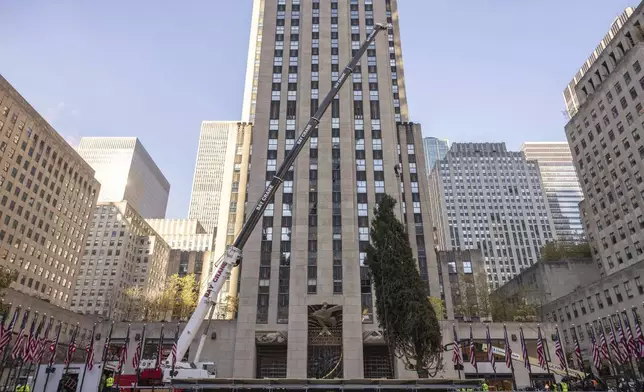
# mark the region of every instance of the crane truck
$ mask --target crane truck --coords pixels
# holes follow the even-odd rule
[[[179,338],[176,348],[176,359],[181,360],[184,356],[205,319],[208,312],[215,304],[217,297],[225,282],[230,276],[233,268],[239,265],[242,260],[242,249],[262,216],[269,202],[273,197],[282,183],[287,172],[293,165],[296,159],[329,106],[368,48],[374,41],[379,32],[389,29],[390,25],[381,23],[376,25],[342,72],[317,110],[308,122],[267,187],[248,217],[232,245],[227,248],[226,252],[217,262],[212,276],[203,296],[202,296]],[[209,368],[212,363],[200,362],[198,358],[205,342],[207,329],[201,337],[194,362],[176,362],[173,375],[170,369],[170,361],[166,360],[163,376],[164,382],[171,379],[214,378],[216,374]]]

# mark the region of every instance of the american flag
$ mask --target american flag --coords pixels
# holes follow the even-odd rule
[[[576,334],[573,334],[574,338],[575,352],[577,362],[580,370],[583,370],[584,368],[583,360],[581,350],[580,348],[578,339]]]
[[[78,324],[72,334],[72,335],[67,351],[65,359],[65,362],[64,362],[66,366],[70,364],[77,348],[76,340],[79,328]]]
[[[606,360],[610,361],[610,355],[609,350],[602,324],[598,326],[601,333],[600,336],[600,349],[602,357]]]
[[[6,328],[4,326],[0,327],[0,353],[4,352],[4,350],[10,342],[13,335],[13,330],[17,321],[19,316],[20,308],[17,308],[14,312],[13,316]]]
[[[596,341],[594,334],[591,334],[591,345],[593,361],[595,368],[599,370],[601,367],[601,363],[600,350]]]
[[[627,362],[629,357],[628,347],[627,345],[625,336],[621,326],[621,323],[617,325],[617,340],[621,357],[622,358],[622,362]]]
[[[568,368],[566,360],[563,349],[561,344],[559,332],[558,328],[557,327],[556,332],[557,337],[555,341],[555,353],[557,357],[558,357],[560,362],[560,366],[564,369]]]
[[[173,374],[177,360],[177,355],[178,355],[177,351],[177,347],[179,332],[180,325],[178,323],[175,331],[175,335],[173,345],[171,350],[171,354],[170,354],[172,358],[171,361],[171,368]]]
[[[21,356],[23,349],[23,343],[27,336],[25,331],[27,322],[30,312],[28,309],[23,316],[21,327],[18,333],[18,338],[11,352],[11,357],[14,361]]]
[[[162,359],[163,354],[163,350],[164,330],[164,325],[162,324],[161,328],[160,337],[157,349],[157,356],[155,365],[155,369],[160,369],[163,358]]]
[[[144,324],[141,337],[137,345],[132,361],[133,366],[137,371],[140,367],[141,358],[142,354],[142,350],[145,344],[145,331],[146,327]]]
[[[453,355],[452,360],[455,366],[456,365],[461,365],[463,364],[462,360],[461,349],[460,345],[458,341],[457,333],[455,327],[455,325],[453,325]]]
[[[35,359],[35,363],[40,363],[44,355],[46,348],[52,343],[49,339],[49,334],[53,325],[53,318],[50,318],[48,325],[45,329],[44,336],[39,339],[38,344],[38,352]]]
[[[96,324],[94,324],[91,336],[89,341],[86,347],[86,367],[89,372],[93,369],[94,357],[94,340],[95,334]]]
[[[522,350],[522,354],[525,368],[530,372],[531,372],[531,365],[529,359],[527,347],[522,327],[520,327],[520,335]]]
[[[544,348],[541,332],[540,327],[538,327],[537,349],[537,354],[539,362],[541,368],[545,370],[547,369],[547,365],[545,357]]]
[[[609,332],[610,347],[613,352],[615,353],[617,362],[621,364],[626,360],[622,357],[622,354],[617,343],[613,330],[611,329]]]
[[[30,361],[30,350],[32,342],[35,340],[36,326],[38,315],[36,311],[29,330],[29,334],[27,338],[24,342],[23,345],[22,358],[23,362]]]
[[[625,318],[625,322],[626,336],[628,350],[630,353],[631,357],[635,359],[639,357],[638,347],[634,339],[634,337],[631,329],[630,324],[627,318]]]
[[[111,341],[112,334],[113,330],[114,322],[112,322],[108,335],[107,335],[105,340],[103,353],[102,357],[102,361],[106,361],[107,360],[109,348]]]
[[[487,350],[488,360],[491,364],[494,371],[496,372],[495,361],[495,357],[492,344],[489,330],[489,326],[486,325],[486,336]]]
[[[639,321],[635,315],[635,320],[634,324],[635,328],[635,337],[638,350],[637,353],[638,351],[639,358],[644,358],[644,336],[641,329]]]
[[[128,351],[129,339],[130,331],[130,327],[128,324],[128,327],[125,341],[122,349],[121,350],[119,361],[117,366],[117,370],[118,374],[121,374],[124,365],[127,361]]]
[[[512,351],[508,337],[507,330],[506,326],[504,324],[504,334],[505,354],[505,358],[506,366],[509,368],[513,367],[512,366]]]
[[[61,331],[62,327],[62,320],[60,320],[55,339],[50,345],[49,350],[51,354],[50,357],[49,364],[50,368],[55,362],[55,358],[58,345]]]
[[[24,361],[29,361],[34,362],[38,358],[39,338],[41,332],[45,322],[46,318],[46,314],[44,314],[42,319],[36,330],[35,334],[30,337],[28,351],[28,355]]]
[[[476,346],[473,337],[472,327],[470,324],[470,354],[469,352],[471,366],[472,365],[477,371],[478,367],[476,359]]]

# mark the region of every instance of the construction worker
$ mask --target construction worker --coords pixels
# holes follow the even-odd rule
[[[114,377],[111,375],[109,375],[105,381],[105,389],[107,390],[111,390],[114,384]]]
[[[568,386],[566,382],[564,381],[562,381],[561,384],[561,388],[562,392],[568,392]]]
[[[18,392],[30,392],[30,388],[29,385],[25,384],[26,385],[17,385],[15,391]]]
[[[489,386],[485,380],[482,385],[482,391],[487,392],[489,391]]]

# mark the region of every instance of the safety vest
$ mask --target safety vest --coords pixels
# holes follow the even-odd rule
[[[109,377],[107,378],[105,383],[106,387],[112,387],[114,383],[114,379],[113,377]]]
[[[18,385],[15,391],[18,392],[29,392],[30,390],[30,389],[29,385]]]
[[[562,382],[561,384],[562,390],[564,392],[568,392],[568,386],[566,382]]]
[[[484,382],[482,385],[483,392],[484,391],[489,391],[489,387],[487,383]]]

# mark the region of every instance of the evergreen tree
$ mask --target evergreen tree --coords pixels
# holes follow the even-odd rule
[[[391,352],[403,360],[408,368],[417,371],[419,378],[427,378],[431,372],[434,376],[442,365],[442,342],[441,331],[434,308],[428,298],[429,294],[427,285],[420,277],[404,225],[396,217],[394,211],[396,200],[386,194],[380,201],[375,211],[370,230],[371,242],[367,250],[367,261],[376,295],[376,308],[379,324]]]

